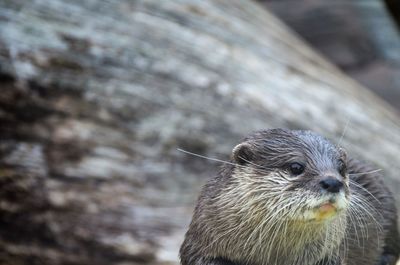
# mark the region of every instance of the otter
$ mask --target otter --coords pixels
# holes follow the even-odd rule
[[[216,177],[209,180],[203,188],[194,211],[193,217],[180,250],[181,265],[374,265],[395,264],[400,250],[396,208],[393,196],[383,182],[381,175],[367,164],[347,156],[343,148],[335,145],[325,138],[311,131],[279,129],[270,129],[256,132],[247,137],[233,149],[230,162],[225,163]]]

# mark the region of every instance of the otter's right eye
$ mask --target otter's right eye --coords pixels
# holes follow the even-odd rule
[[[299,175],[303,173],[304,171],[304,165],[303,165],[299,163],[295,162],[291,164],[290,164],[289,168],[292,174],[295,175]]]

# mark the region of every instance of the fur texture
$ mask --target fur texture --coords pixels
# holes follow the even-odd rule
[[[231,163],[224,165],[218,175],[207,183],[203,189],[194,212],[193,218],[180,251],[181,265],[235,265],[280,265],[333,264],[359,265],[394,264],[399,254],[399,242],[396,222],[397,216],[393,198],[378,173],[370,173],[373,169],[355,160],[347,158],[345,152],[322,137],[312,132],[275,129],[257,132],[244,139],[233,151]],[[327,177],[335,179],[344,185],[339,192],[328,192],[321,188],[321,180]],[[294,163],[304,164],[304,173],[294,176],[290,171],[290,166]]]

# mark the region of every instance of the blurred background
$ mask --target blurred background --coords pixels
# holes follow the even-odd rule
[[[399,109],[400,66],[400,41],[399,36],[400,14],[400,2],[395,0],[387,0],[383,1],[377,0],[329,1],[308,0],[304,1],[284,0],[260,0],[262,4],[283,21],[309,44],[347,74]]]
[[[314,130],[338,143],[347,123],[348,127],[341,143],[351,155],[370,161],[384,172],[386,180],[399,200],[398,162],[400,142],[400,64],[399,1],[363,0],[342,1],[292,0],[179,0],[169,1],[147,0],[34,0],[0,0],[0,264],[12,265],[33,264],[120,264],[178,264],[178,250],[190,220],[195,202],[202,185],[217,172],[219,164],[176,151],[180,148],[206,156],[228,160],[233,146],[248,133],[260,129],[279,127]]]

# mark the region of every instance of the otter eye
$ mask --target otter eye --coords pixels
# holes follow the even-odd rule
[[[293,162],[295,163],[290,164],[289,168],[292,174],[295,175],[299,175],[303,173],[304,171],[304,165],[301,164],[297,162]]]
[[[346,173],[347,169],[346,165],[343,160],[339,160],[338,165],[338,172],[344,177]]]

